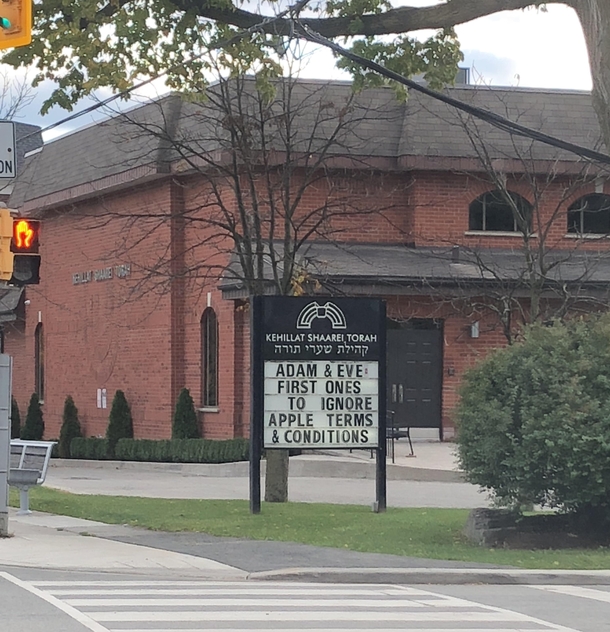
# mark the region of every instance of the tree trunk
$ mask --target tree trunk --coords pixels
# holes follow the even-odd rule
[[[288,502],[288,482],[289,460],[289,450],[274,449],[266,451],[265,499],[266,502]]]
[[[606,150],[610,151],[610,2],[606,0],[572,0],[569,4],[576,10],[582,26],[587,46],[593,83],[592,93],[594,106],[598,117]]]

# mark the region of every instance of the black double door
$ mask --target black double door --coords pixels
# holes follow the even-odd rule
[[[442,392],[442,361],[443,339],[441,324],[431,320],[418,320],[401,323],[389,321],[387,333],[387,403],[388,411],[393,411],[394,425],[401,427],[408,426],[412,428],[433,428],[441,430]]]

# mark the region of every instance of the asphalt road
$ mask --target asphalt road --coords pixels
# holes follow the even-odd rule
[[[337,632],[407,630],[411,632],[495,632],[604,632],[610,630],[609,616],[610,588],[595,586],[512,586],[502,585],[434,586],[316,584],[265,582],[204,582],[196,580],[168,580],[161,575],[87,573],[0,568],[0,610],[3,630],[14,632],[104,632],[111,630],[150,632],[185,630],[225,630],[247,632],[251,630],[312,630]]]
[[[493,565],[440,560],[371,553],[362,553],[341,549],[317,547],[303,544],[272,541],[257,541],[234,538],[217,537],[201,533],[182,532],[174,533],[154,531],[121,525],[99,526],[87,528],[88,534],[130,544],[134,544],[206,558],[249,572],[268,571],[291,568],[402,568],[503,568]]]

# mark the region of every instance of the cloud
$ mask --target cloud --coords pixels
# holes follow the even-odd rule
[[[505,57],[501,57],[485,51],[477,50],[463,50],[464,56],[464,60],[461,65],[465,66],[471,69],[471,83],[477,84],[511,86],[520,84],[520,80],[518,73],[518,65],[515,60]]]

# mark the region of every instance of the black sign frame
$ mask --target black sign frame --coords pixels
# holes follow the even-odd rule
[[[374,449],[376,453],[376,500],[373,507],[378,512],[386,510],[386,305],[382,299],[363,297],[320,297],[254,296],[251,303],[251,351],[250,472],[250,509],[252,513],[260,513],[260,461],[263,449],[264,415],[264,379],[265,361],[315,361],[378,362],[378,446]]]

